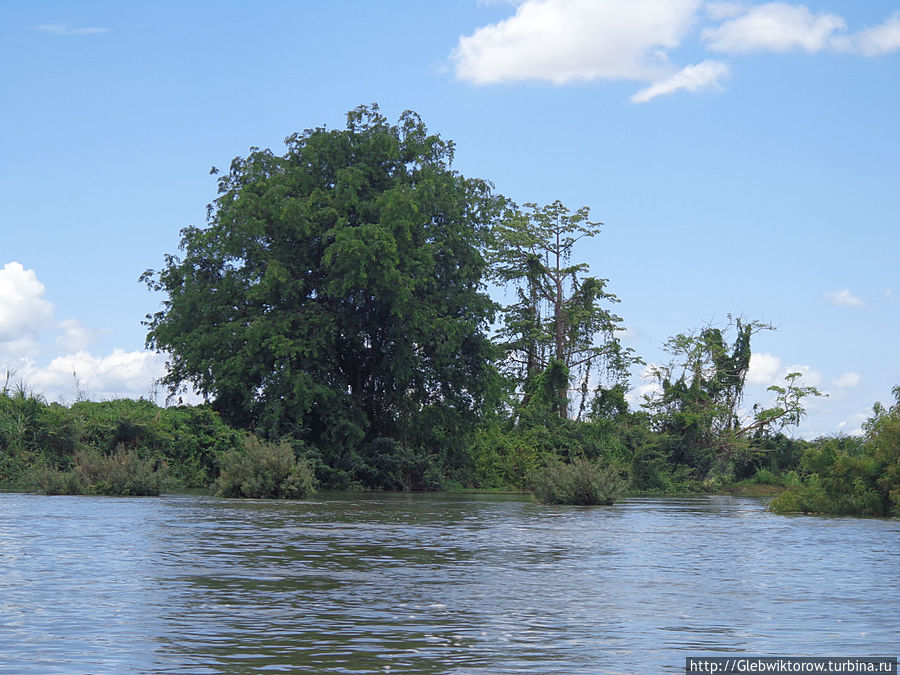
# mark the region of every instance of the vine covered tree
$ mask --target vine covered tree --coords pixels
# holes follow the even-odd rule
[[[218,182],[218,196],[209,208],[207,226],[183,229],[179,256],[167,255],[163,269],[146,271],[142,278],[150,289],[166,294],[161,310],[147,317],[147,346],[171,355],[163,382],[174,392],[189,383],[233,424],[273,437],[288,435],[307,440],[327,454],[323,462],[348,473],[354,468],[353,449],[370,442],[424,443],[443,432],[446,440],[461,420],[477,412],[491,377],[492,348],[486,334],[495,307],[481,284],[485,266],[480,247],[499,203],[487,182],[465,178],[451,168],[454,144],[430,133],[416,113],[404,112],[396,125],[389,124],[375,105],[350,111],[345,130],[312,129],[288,137],[284,156],[253,148],[247,157],[237,157]]]
[[[525,204],[525,211],[512,207],[494,230],[492,257],[494,278],[515,288],[518,301],[504,309],[502,326],[499,335],[506,353],[506,365],[523,393],[523,406],[540,397],[559,418],[567,419],[572,411],[580,419],[590,403],[611,399],[618,395],[620,407],[624,406],[624,383],[631,365],[637,361],[629,349],[622,348],[617,336],[622,320],[610,311],[608,306],[620,300],[606,289],[607,279],[588,276],[589,264],[572,262],[573,249],[580,239],[596,236],[602,223],[590,221],[587,206],[571,212],[559,200],[547,205]]]
[[[774,385],[767,388],[776,394],[776,403],[769,408],[754,404],[752,415],[741,411],[745,384],[751,361],[751,337],[759,331],[775,329],[765,322],[733,318],[729,314],[729,324],[725,329],[709,326],[696,333],[678,334],[667,341],[663,348],[673,359],[669,364],[652,366],[650,370],[657,380],[658,393],[647,397],[646,405],[653,412],[657,428],[671,440],[672,458],[676,463],[707,470],[717,457],[731,458],[749,450],[751,440],[799,423],[805,412],[802,401],[809,396],[824,396],[816,387],[799,385],[800,373],[788,373],[783,386]]]

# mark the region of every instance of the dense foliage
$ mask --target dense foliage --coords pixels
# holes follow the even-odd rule
[[[101,474],[108,469],[123,474],[155,474],[149,482],[156,486],[164,477],[169,484],[187,487],[207,487],[218,474],[218,457],[227,450],[239,447],[245,434],[226,425],[216,413],[207,407],[160,407],[147,400],[82,401],[66,407],[57,403],[48,403],[21,386],[0,388],[0,485],[32,487],[37,476],[41,478],[40,489],[49,489],[54,481],[70,487],[51,488],[56,492],[112,492],[99,484],[126,485],[120,481],[102,479]],[[107,459],[112,463],[107,466],[101,466]]]
[[[302,499],[315,493],[315,481],[312,471],[303,459],[297,459],[293,447],[287,443],[272,444],[261,441],[256,436],[247,436],[241,450],[230,450],[220,458],[221,471],[214,487],[217,495],[227,497]]]
[[[877,516],[900,516],[900,386],[894,388],[895,404],[888,409],[877,403],[873,415],[865,425],[866,435],[861,439],[851,437],[822,439],[804,452],[800,464],[801,482],[775,498],[771,504],[772,510],[783,513],[796,512],[831,513]]]
[[[167,294],[163,309],[148,318],[148,345],[172,355],[165,381],[174,390],[188,382],[230,423],[274,439],[290,437],[309,443],[319,454],[320,477],[331,486],[350,485],[379,470],[365,462],[373,444],[398,443],[415,457],[411,469],[435,463],[448,472],[460,468],[461,445],[491,390],[495,373],[487,331],[495,306],[483,290],[484,261],[480,244],[500,205],[487,182],[463,178],[451,168],[454,144],[430,134],[415,113],[407,112],[391,126],[373,105],[351,111],[345,130],[312,129],[289,137],[284,156],[257,150],[233,161],[229,172],[221,178],[207,227],[183,230],[182,257],[169,256],[163,269],[142,276],[150,288]],[[425,476],[416,470],[404,486],[419,487]]]
[[[612,467],[603,465],[581,458],[575,458],[571,463],[553,461],[536,473],[533,479],[533,493],[538,502],[548,504],[600,505],[609,505],[624,494],[627,484]]]
[[[147,459],[142,459],[135,450],[127,450],[121,443],[112,454],[105,454],[94,448],[83,448],[76,452],[72,468],[64,471],[44,464],[39,466],[30,474],[35,488],[48,495],[79,495],[159,496],[166,476],[166,466]]]

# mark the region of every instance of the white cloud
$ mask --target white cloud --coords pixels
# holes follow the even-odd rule
[[[859,436],[863,435],[862,424],[868,419],[868,415],[864,413],[861,413],[853,415],[837,424],[838,431],[845,433],[851,436]]]
[[[793,373],[800,373],[802,377],[795,382],[800,386],[818,386],[822,384],[823,379],[821,374],[808,365],[792,365],[783,370],[781,380],[788,374]]]
[[[636,387],[629,391],[626,396],[626,400],[631,408],[637,408],[642,406],[645,402],[645,397],[655,398],[662,393],[662,389],[658,382],[647,382]]]
[[[53,305],[44,298],[45,289],[33,270],[25,269],[19,262],[9,262],[0,269],[0,349],[7,354],[26,353],[33,348],[38,332],[50,322],[53,312]]]
[[[825,293],[824,296],[829,302],[835,305],[852,306],[859,306],[863,304],[862,300],[851,293],[849,289],[844,289],[837,291],[830,291]]]
[[[4,341],[0,341],[0,370],[4,371],[9,368],[16,362],[34,355],[39,351],[39,345],[37,339],[32,336],[27,336],[16,339]]]
[[[842,375],[833,381],[833,386],[840,388],[853,388],[859,385],[861,381],[861,375],[854,372],[847,372]]]
[[[776,356],[766,353],[752,353],[751,355],[749,368],[746,379],[748,383],[767,386],[778,382],[784,376],[779,377],[779,372],[781,368],[781,360]]]
[[[704,29],[702,35],[710,50],[729,53],[743,53],[757,51],[783,52],[800,49],[810,52],[817,52],[832,46],[835,33],[846,29],[846,22],[838,15],[827,13],[813,14],[807,7],[779,2],[773,2],[752,7],[741,15],[730,19],[718,26]]]
[[[704,29],[702,35],[710,50],[729,53],[744,53],[758,51],[784,52],[798,49],[813,53],[827,50],[871,56],[876,56],[900,50],[900,11],[896,12],[881,24],[850,34],[846,34],[847,22],[839,15],[823,12],[814,14],[804,5],[775,2],[749,7],[731,2],[716,2],[707,5],[707,13],[715,20],[727,19],[721,25]]]
[[[77,319],[68,319],[60,322],[59,326],[63,332],[57,336],[56,341],[57,345],[64,351],[70,353],[76,352],[86,349],[92,338],[91,332],[86,329]]]
[[[716,21],[733,18],[742,14],[746,11],[746,6],[739,2],[722,1],[720,2],[708,2],[705,7],[705,11],[710,18]]]
[[[644,366],[639,375],[640,380],[640,384],[630,389],[626,395],[626,399],[630,406],[634,408],[638,408],[644,404],[644,397],[649,396],[652,398],[662,393],[662,388],[655,374],[655,369],[659,367],[657,364],[649,363]]]
[[[517,7],[515,15],[505,20],[478,29],[472,35],[461,37],[451,56],[459,79],[481,84],[526,80],[545,80],[556,84],[600,79],[657,80],[668,75],[671,69],[665,51],[678,46],[694,22],[701,0],[527,0]]]
[[[669,62],[669,53],[688,39],[700,38],[708,51],[728,54],[801,51],[812,53],[826,51],[875,56],[900,50],[900,10],[876,26],[848,34],[845,18],[826,11],[812,11],[805,5],[779,1],[753,5],[744,1],[661,0],[478,0],[480,4],[515,6],[514,16],[477,29],[470,35],[460,37],[449,58],[458,79],[481,85],[530,80],[561,84],[602,80],[626,80],[649,83],[630,98],[633,103],[642,103],[673,92],[721,89],[720,81],[730,74],[729,65],[711,58],[682,68]],[[699,21],[708,25],[695,33]]]
[[[868,56],[880,55],[900,49],[900,11],[897,11],[881,25],[861,31],[856,36],[857,51]]]
[[[91,27],[71,28],[63,24],[45,24],[36,26],[37,30],[50,34],[71,36],[72,35],[93,35],[108,32],[108,29],[100,27]]]
[[[147,395],[152,383],[163,375],[165,371],[163,356],[147,351],[127,351],[116,348],[111,354],[101,357],[82,351],[52,359],[47,366],[41,367],[30,361],[19,373],[28,387],[43,394],[50,400],[73,399],[75,395],[76,381],[93,398],[107,398],[119,396],[139,397]]]
[[[658,96],[673,93],[680,90],[684,90],[693,92],[708,88],[721,89],[718,81],[729,74],[729,67],[724,63],[713,60],[707,60],[695,65],[688,66],[669,78],[657,82],[633,95],[631,101],[635,103],[645,103]]]
[[[165,373],[165,357],[148,351],[129,351],[117,349],[105,356],[97,356],[85,351],[93,334],[77,319],[68,319],[57,323],[53,321],[54,306],[45,297],[46,290],[34,271],[16,262],[9,262],[0,269],[0,378],[8,370],[29,389],[51,400],[73,400],[75,392],[75,375],[89,396],[107,398],[118,396],[140,397],[147,396],[153,383]],[[57,346],[66,356],[49,356],[49,363],[38,359],[55,332]]]
[[[893,13],[886,21],[879,25],[865,29],[851,35],[837,37],[833,42],[833,48],[837,51],[841,51],[869,56],[877,56],[900,50],[900,11]]]

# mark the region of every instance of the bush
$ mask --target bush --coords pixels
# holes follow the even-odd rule
[[[75,495],[84,494],[84,489],[80,474],[74,470],[62,471],[43,464],[33,468],[27,476],[26,481],[29,487],[46,495]]]
[[[399,491],[413,489],[415,481],[414,477],[422,473],[412,449],[398,441],[388,438],[380,437],[361,447],[358,453],[354,453],[354,462],[353,471],[361,486],[368,489],[375,489]]]
[[[799,481],[794,481],[792,487],[770,503],[770,509],[778,513],[828,513],[873,516],[900,516],[900,388],[894,388],[898,403],[888,410],[877,403],[874,416],[865,424],[867,433],[865,439],[842,437],[819,439],[805,451],[800,464],[805,476]]]
[[[522,490],[527,488],[528,477],[537,470],[540,464],[540,455],[531,431],[506,430],[496,423],[477,429],[469,452],[473,467],[473,483],[480,487],[493,489]]]
[[[761,485],[782,485],[782,480],[771,471],[765,468],[758,468],[756,471],[751,480],[753,483]]]
[[[810,485],[790,488],[772,500],[768,506],[774,513],[828,513],[848,515],[878,516],[885,515],[882,504],[882,498],[876,491],[868,487],[859,479],[838,494],[830,493],[816,481],[812,481]]]
[[[610,505],[623,494],[627,486],[626,482],[613,468],[581,458],[576,458],[568,464],[553,460],[536,473],[533,480],[533,493],[538,502],[548,504],[601,505]]]
[[[216,456],[239,447],[242,435],[227,426],[216,413],[205,406],[161,408],[146,400],[117,399],[112,401],[96,402],[84,401],[73,404],[69,412],[78,429],[78,444],[113,450],[120,443],[129,448],[139,449],[144,456],[153,456],[165,461],[169,467],[172,477],[187,487],[204,487],[209,485],[217,473]]]
[[[264,442],[255,436],[249,434],[244,441],[242,451],[231,450],[221,456],[219,477],[214,486],[217,496],[228,497],[278,499],[301,499],[315,493],[313,472],[304,460],[298,460],[291,445],[286,442],[275,444]]]
[[[166,471],[165,467],[155,467],[152,462],[140,458],[137,453],[119,445],[113,454],[106,455],[93,448],[81,449],[75,455],[74,467],[66,472],[46,465],[36,466],[31,473],[31,483],[40,491],[48,495],[78,494],[120,496],[159,496]]]

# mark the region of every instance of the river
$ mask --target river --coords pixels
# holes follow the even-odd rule
[[[749,654],[796,656],[896,655],[900,628],[900,520],[774,516],[758,500],[724,497],[628,499],[611,507],[540,507],[525,498],[459,494],[326,494],[307,502],[236,501],[199,496],[148,498],[51,497],[0,493],[0,673],[635,673],[684,672],[685,656]]]

